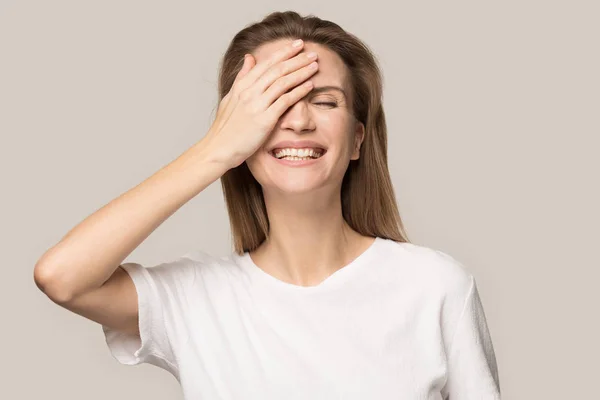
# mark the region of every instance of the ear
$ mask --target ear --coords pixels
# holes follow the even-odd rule
[[[355,160],[359,159],[360,155],[360,148],[364,139],[365,133],[365,128],[363,123],[357,121],[356,124],[356,128],[354,134],[354,143],[353,152],[351,158],[351,160]]]

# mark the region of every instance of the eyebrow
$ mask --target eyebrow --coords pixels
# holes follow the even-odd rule
[[[335,90],[340,92],[345,96],[343,97],[347,97],[346,93],[341,87],[335,86],[318,86],[320,87],[315,87],[308,93],[314,94],[318,94],[324,92],[330,91],[331,90]]]

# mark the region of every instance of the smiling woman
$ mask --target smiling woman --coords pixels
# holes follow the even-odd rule
[[[253,109],[268,110],[310,79],[311,89],[299,93],[285,106],[248,157],[223,173],[221,181],[232,227],[234,251],[230,256],[218,259],[199,252],[189,258],[195,261],[195,289],[187,289],[185,297],[163,310],[169,327],[146,329],[146,340],[161,343],[162,360],[178,366],[188,398],[335,399],[499,399],[499,387],[496,361],[474,277],[459,262],[443,252],[409,243],[399,214],[387,164],[387,132],[382,100],[382,77],[375,58],[364,43],[332,22],[291,12],[274,13],[236,34],[223,57],[219,78],[220,102],[238,94]],[[221,136],[231,132],[230,147],[240,146],[244,135],[259,135],[245,124],[243,133],[221,128]],[[155,299],[169,299],[160,294],[146,296],[147,309],[160,309]],[[293,39],[303,39],[301,50],[283,56]],[[134,267],[129,269],[143,288],[151,289]],[[113,337],[112,351],[122,351],[125,343]],[[140,361],[125,355],[124,362]]]
[[[129,365],[149,363],[169,371],[180,381],[186,399],[499,399],[500,389],[495,356],[475,278],[466,267],[446,253],[409,242],[400,217],[387,164],[387,132],[382,100],[382,77],[374,56],[365,44],[333,22],[289,11],[273,13],[236,34],[224,55],[219,76],[219,111],[205,137],[168,166],[91,216],[69,234],[36,268],[36,283],[59,304],[102,325],[110,351],[119,362]],[[220,176],[233,234],[233,252],[221,258],[196,249],[175,260],[148,269],[134,262],[115,266],[170,214]]]
[[[293,12],[272,14],[259,23],[249,26],[235,36],[224,56],[219,77],[219,92],[221,100],[227,95],[242,65],[238,62],[244,54],[252,54],[257,63],[266,62],[285,43],[296,38],[304,39],[304,46],[300,54],[312,55],[318,62],[318,71],[309,78],[315,84],[310,92],[290,106],[280,118],[265,142],[262,151],[257,151],[239,166],[228,171],[221,179],[230,217],[235,251],[239,254],[267,245],[270,237],[280,230],[276,227],[279,204],[286,204],[287,214],[293,204],[301,208],[308,200],[314,203],[319,198],[331,198],[337,191],[341,197],[338,210],[339,218],[331,222],[337,227],[341,223],[364,238],[383,237],[400,242],[408,241],[398,209],[387,165],[387,132],[381,100],[382,94],[381,76],[374,57],[366,45],[334,23],[314,17],[303,18]],[[293,141],[310,140],[328,151],[317,161],[296,159],[282,160],[274,165],[270,151],[275,147],[288,147],[288,156],[293,157],[292,148],[310,147]],[[281,141],[288,141],[285,146],[276,143]],[[307,168],[290,168],[300,165]]]

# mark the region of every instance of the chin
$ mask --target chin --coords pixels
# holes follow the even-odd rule
[[[322,187],[326,178],[326,173],[323,169],[323,165],[313,165],[303,167],[284,165],[267,153],[253,156],[247,163],[252,174],[264,189],[293,194],[299,194],[313,191]]]
[[[270,183],[262,185],[264,190],[293,195],[296,194],[301,194],[310,193],[316,191],[323,186],[313,177],[295,177],[291,176],[285,177],[277,177],[270,175]]]

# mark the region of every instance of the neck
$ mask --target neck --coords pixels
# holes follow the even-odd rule
[[[288,194],[285,200],[264,196],[270,225],[269,237],[251,254],[255,263],[268,273],[283,281],[302,286],[310,286],[317,285],[333,273],[349,263],[367,248],[373,238],[362,236],[351,228],[343,218],[340,195],[326,201],[318,201],[319,197],[312,193],[309,200],[298,197],[291,201]]]

